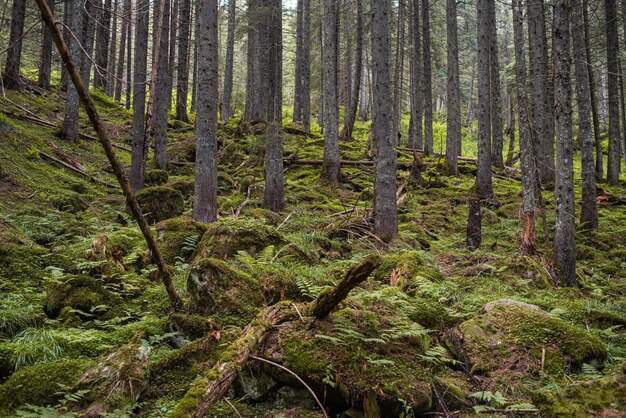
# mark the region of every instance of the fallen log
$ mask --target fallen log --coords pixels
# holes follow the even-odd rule
[[[203,417],[212,406],[225,395],[231,385],[235,380],[239,371],[250,359],[258,356],[269,333],[273,328],[287,321],[299,318],[302,311],[292,301],[283,301],[265,309],[251,322],[244,329],[241,336],[227,349],[222,354],[218,362],[200,379],[189,389],[183,398],[169,416],[171,418]],[[319,296],[312,304],[312,308],[303,311],[310,312],[319,319],[326,317],[348,294],[352,289],[367,278],[382,262],[380,256],[374,254],[367,257],[349,270],[345,277],[334,289]]]
[[[295,135],[306,136],[312,138],[320,138],[320,136],[316,134],[307,131],[301,128],[300,128],[293,126],[287,126],[283,128],[284,132],[290,134]]]
[[[94,182],[104,185],[110,188],[117,188],[114,185],[99,179],[80,169],[66,162],[52,156],[48,154],[38,150],[39,156],[50,161],[60,165],[78,174],[90,179]]]

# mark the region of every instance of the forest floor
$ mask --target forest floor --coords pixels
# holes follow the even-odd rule
[[[553,222],[553,193],[545,190],[546,220],[538,219],[538,257],[520,255],[520,181],[515,169],[502,172],[493,180],[497,200],[483,210],[482,248],[471,252],[465,245],[467,212],[476,167],[463,164],[460,178],[442,175],[438,159],[426,158],[422,185],[410,180],[409,170],[398,171],[400,237],[390,245],[380,242],[371,232],[372,167],[347,167],[339,187],[319,181],[319,167],[292,164],[285,167],[287,210],[279,215],[263,209],[263,139],[260,125],[220,124],[219,221],[211,225],[196,224],[190,217],[193,188],[194,131],[190,124],[170,122],[169,171],[149,170],[149,188],[139,196],[173,272],[176,287],[186,304],[186,314],[172,314],[141,235],[129,214],[98,142],[84,138],[72,145],[54,135],[64,110],[57,92],[42,96],[9,92],[0,102],[0,383],[0,416],[74,416],[89,410],[113,416],[167,417],[261,309],[287,299],[305,315],[271,330],[261,356],[283,365],[306,381],[333,416],[358,417],[378,411],[384,416],[475,416],[614,417],[626,415],[626,188],[601,185],[599,231],[577,231],[579,289],[563,287],[551,274],[550,251]],[[228,396],[209,411],[208,416],[323,417],[307,390],[289,374],[269,364],[252,361],[242,369]],[[372,252],[382,255],[383,264],[324,321],[307,317],[305,304],[339,281],[350,267]],[[122,161],[128,167],[131,114],[96,91],[94,96]],[[285,155],[291,158],[320,159],[323,153],[323,138],[316,127],[310,137],[285,133]],[[340,143],[341,159],[365,160],[367,125],[358,124],[354,141]],[[83,114],[81,131],[91,133]],[[411,161],[411,155],[400,154],[401,161]]]

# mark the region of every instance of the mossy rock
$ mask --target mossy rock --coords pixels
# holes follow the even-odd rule
[[[168,187],[170,187],[181,192],[184,198],[189,198],[194,194],[195,182],[192,180],[179,180],[168,183]]]
[[[114,295],[108,290],[104,286],[102,282],[92,277],[86,276],[75,275],[60,281],[54,281],[48,284],[46,288],[46,296],[44,310],[47,316],[54,319],[59,316],[64,307],[68,307],[82,311],[89,315],[98,315],[102,311],[94,312],[90,312],[92,308],[102,305],[108,305],[114,301]]]
[[[408,251],[400,253],[385,254],[382,265],[373,273],[372,277],[376,280],[385,283],[390,283],[396,285],[402,289],[412,292],[414,285],[414,278],[419,277],[438,281],[443,279],[443,275],[436,269],[427,265],[421,252],[419,251]]]
[[[17,371],[5,382],[0,387],[0,413],[8,413],[20,405],[29,404],[41,406],[53,405],[64,396],[60,391],[60,385],[73,386],[85,368],[93,362],[83,359],[74,359],[72,360],[63,360],[21,368]]]
[[[139,191],[136,195],[137,200],[144,215],[149,222],[157,222],[179,216],[184,212],[185,204],[182,194],[177,190],[163,186],[146,187]]]
[[[516,386],[523,379],[539,373],[542,368],[542,350],[545,350],[543,370],[550,375],[562,376],[568,366],[575,369],[585,363],[603,361],[607,355],[605,346],[598,338],[585,330],[536,308],[530,308],[517,304],[500,303],[491,305],[489,311],[462,323],[458,331],[458,337],[463,339],[465,348],[470,361],[473,373],[493,379],[497,385]]]
[[[23,292],[26,288],[40,288],[43,279],[44,257],[46,251],[42,248],[38,246],[33,246],[19,245],[11,243],[0,243],[0,290],[4,292],[15,291]]]
[[[237,318],[237,322],[244,325],[253,317],[264,304],[263,294],[259,283],[252,277],[231,267],[222,260],[206,258],[196,262],[189,275],[187,282],[187,289],[190,297],[189,304],[189,312],[193,314],[206,315],[223,315]]]
[[[171,332],[175,332],[185,337],[189,340],[193,340],[204,337],[211,332],[217,330],[218,328],[217,324],[212,320],[204,316],[192,315],[181,313],[174,313],[169,318],[169,327]]]
[[[195,162],[196,152],[196,143],[195,138],[175,143],[170,146],[168,151],[173,161]]]
[[[626,416],[626,375],[620,371],[614,374],[597,379],[572,384],[556,392],[552,391],[540,391],[533,393],[533,403],[538,406],[541,416],[545,418],[567,418],[606,417],[621,417]]]
[[[156,170],[151,170],[146,173],[145,179],[146,185],[151,186],[159,186],[163,185],[168,182],[169,176],[168,171],[160,169],[154,169]]]
[[[226,219],[209,225],[207,230],[199,244],[193,258],[195,259],[210,258],[227,259],[232,257],[240,251],[244,251],[253,256],[261,251],[269,245],[279,245],[285,243],[280,233],[274,228],[261,221],[254,219]]]
[[[63,195],[55,197],[51,199],[53,206],[60,211],[72,213],[74,214],[86,210],[89,206],[85,199],[80,194],[76,193],[68,193]]]
[[[197,222],[185,217],[179,217],[159,222],[156,226],[158,245],[167,263],[174,264],[178,256],[184,259],[188,259],[195,249],[196,245],[207,228],[207,225]]]

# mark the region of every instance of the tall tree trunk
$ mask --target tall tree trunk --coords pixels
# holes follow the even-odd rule
[[[367,84],[369,67],[367,64],[368,60],[368,55],[366,47],[363,48],[364,58],[361,64],[361,82],[359,94],[359,117],[366,122],[369,118],[368,113],[368,82]]]
[[[233,69],[234,47],[235,24],[236,0],[229,0],[228,5],[228,25],[227,42],[226,57],[222,99],[220,116],[222,120],[227,121],[231,115],[231,101],[233,85]]]
[[[160,36],[156,36],[160,40],[155,47],[155,52],[158,56],[156,72],[156,87],[154,101],[154,121],[153,125],[154,133],[154,160],[157,167],[164,170],[167,166],[167,131],[168,101],[167,94],[171,95],[171,90],[168,92],[169,48],[170,0],[162,0]]]
[[[504,168],[503,155],[503,150],[504,144],[502,122],[502,115],[501,94],[498,49],[498,45],[495,1],[489,3],[489,11],[490,49],[490,85],[492,140],[492,161],[493,165],[500,168]]]
[[[457,12],[456,0],[446,0],[446,7],[447,35],[447,87],[446,91],[447,99],[447,121],[446,144],[446,160],[451,174],[458,175],[457,156],[460,155],[461,141],[460,87],[459,70]]]
[[[529,50],[532,92],[531,99],[531,125],[534,131],[534,137],[539,146],[538,150],[537,161],[542,183],[551,183],[554,179],[554,143],[551,137],[552,111],[552,104],[550,100],[550,81],[545,23],[544,0],[529,0],[527,6],[529,41]]]
[[[128,7],[128,16],[124,17],[128,19],[127,38],[130,38],[130,22],[132,5],[126,6],[126,4],[120,5],[118,0],[113,0],[113,8],[114,12],[111,21],[110,40],[109,44],[108,57],[106,68],[107,74],[106,73],[107,82],[105,91],[108,95],[113,96],[121,83],[122,83],[121,79],[115,77],[116,63],[117,30],[118,13],[120,6],[125,8]],[[121,23],[123,32],[123,30],[125,23],[124,19],[122,19]],[[120,50],[124,49],[123,43],[120,41]],[[131,0],[123,0],[127,2]]]
[[[411,61],[412,65],[411,76],[411,91],[412,97],[409,126],[408,141],[407,141],[409,148],[423,149],[423,143],[422,124],[424,100],[423,101],[424,92],[422,81],[423,72],[421,48],[420,11],[420,0],[412,0],[412,6],[411,26],[412,30],[411,45]]]
[[[402,108],[404,56],[405,20],[405,0],[399,0],[398,7],[397,36],[393,85],[394,90],[393,95],[393,133],[396,146],[400,145],[401,131],[401,112]]]
[[[302,64],[301,68],[302,92],[302,96],[300,100],[301,109],[300,114],[302,124],[306,132],[310,132],[310,119],[311,115],[310,102],[311,80],[310,59],[311,37],[311,13],[310,0],[303,0],[303,37],[302,41],[303,45],[302,50]]]
[[[353,18],[350,4],[351,0],[344,0],[340,3],[343,7],[343,31],[346,39],[345,44],[343,74],[343,96],[339,102],[344,106],[344,110],[345,112],[348,108],[351,95],[352,83],[352,75],[353,71],[352,67],[353,45],[352,46],[353,35],[352,22]],[[338,50],[341,48],[338,42]]]
[[[198,90],[196,120],[196,174],[193,209],[193,219],[202,222],[214,222],[217,218],[217,129],[218,107],[218,4],[217,0],[207,0],[197,2],[198,31],[196,36],[198,68],[197,75]]]
[[[38,85],[46,90],[50,90],[50,83],[52,67],[52,39],[50,33],[46,28],[44,22],[42,30],[42,42],[39,66],[38,79]],[[55,0],[48,0],[48,5],[52,13],[54,13],[55,5]]]
[[[125,57],[126,38],[130,28],[128,23],[130,22],[127,15],[130,11],[130,8],[128,4],[131,0],[125,0],[124,7],[123,17],[121,24],[121,31],[119,47],[119,56],[117,62],[116,79],[111,81],[115,85],[114,89],[114,100],[120,101],[123,88],[124,61]]]
[[[527,83],[523,27],[522,6],[520,0],[513,0],[514,41],[515,45],[515,62],[518,105],[518,110],[520,122],[520,143],[522,187],[523,232],[520,247],[522,253],[531,255],[535,253],[535,211],[538,206],[538,198],[539,182],[536,164],[536,152],[532,138],[533,133],[530,126],[529,105],[526,89]]]
[[[424,150],[426,154],[431,154],[434,152],[433,143],[433,117],[432,94],[432,76],[430,43],[430,11],[429,0],[422,0],[423,30],[423,59],[424,71],[423,75],[424,91],[423,101],[424,105]]]
[[[169,114],[172,108],[172,95],[174,82],[175,72],[177,68],[176,61],[176,44],[178,28],[179,0],[172,0],[171,7],[170,22],[169,41],[168,45],[169,47],[168,62],[167,85],[167,114]]]
[[[81,3],[81,11],[83,12],[82,41],[84,52],[81,52],[82,58],[82,64],[81,73],[86,88],[89,88],[91,77],[92,61],[96,28],[96,24],[102,11],[97,8],[102,8],[102,4],[99,0],[94,0]],[[97,67],[95,73],[99,71]]]
[[[194,44],[193,63],[192,70],[193,77],[192,79],[191,90],[192,88],[191,95],[192,95],[191,100],[191,109],[194,113],[196,109],[197,85],[197,44],[195,41]],[[197,28],[197,23],[195,27]],[[197,10],[197,5],[196,8]],[[197,29],[196,31],[197,34]]]
[[[322,177],[331,182],[337,182],[339,178],[339,156],[338,133],[338,111],[337,78],[338,61],[337,50],[338,36],[337,19],[338,9],[336,0],[324,0],[323,23],[323,73],[324,79],[323,86],[325,142],[324,143],[324,163],[322,169]]]
[[[624,73],[620,70],[620,79],[622,98],[622,119],[623,123],[622,129],[624,130],[623,137],[624,150],[623,155],[625,168],[626,170],[626,110],[624,100]],[[622,8],[622,19],[624,39],[625,46],[626,48],[626,0],[622,0],[621,4]]]
[[[260,50],[258,21],[260,13],[258,3],[262,0],[248,0],[248,30],[247,34],[248,38],[247,53],[247,73],[246,102],[244,118],[248,120],[260,120],[264,118],[262,107],[260,85],[260,62],[261,54],[265,53]]]
[[[597,181],[603,181],[604,164],[603,160],[602,143],[601,137],[597,95],[596,88],[594,70],[592,63],[592,57],[589,36],[588,0],[583,0],[582,7],[583,14],[584,34],[586,57],[586,62],[589,80],[589,84],[591,105],[592,119],[593,125],[594,143],[596,152],[595,169]]]
[[[608,99],[608,115],[609,121],[608,132],[609,140],[607,174],[607,181],[611,184],[618,184],[619,180],[620,166],[620,153],[621,143],[620,138],[619,85],[618,74],[619,72],[617,51],[619,47],[619,40],[617,26],[616,0],[605,0],[606,33],[607,43],[606,49],[607,57]]]
[[[344,114],[344,126],[339,136],[344,140],[351,140],[355,122],[359,97],[361,94],[362,87],[363,51],[363,23],[362,0],[355,0],[356,4],[356,46],[354,63],[350,64],[354,66],[354,84],[351,90],[351,94],[347,108]]]
[[[283,211],[285,206],[284,197],[283,157],[282,120],[282,13],[281,0],[264,0],[267,4],[269,15],[267,19],[267,25],[262,32],[266,39],[264,43],[267,47],[266,73],[270,76],[265,78],[264,84],[265,96],[265,114],[267,115],[268,125],[266,133],[265,166],[265,192],[264,199],[265,203],[270,210],[277,212]]]
[[[555,211],[556,217],[554,235],[554,243],[555,263],[559,273],[568,286],[577,286],[576,267],[575,221],[573,167],[574,146],[572,131],[571,89],[570,78],[570,61],[569,22],[570,8],[568,0],[556,0],[554,8],[554,54],[556,66],[555,70],[555,94],[556,128],[557,137],[556,150],[557,167],[555,189]]]
[[[19,83],[22,48],[22,35],[24,27],[25,19],[26,0],[13,0],[11,24],[5,69],[3,80],[4,87],[8,89],[19,89]]]
[[[489,3],[495,0],[477,0],[477,38],[478,104],[479,111],[478,118],[478,165],[477,180],[478,194],[481,199],[486,199],[491,197],[493,193],[491,166],[491,117],[490,94],[490,41],[489,18]]]
[[[111,77],[107,75],[109,52],[110,31],[111,21],[111,0],[104,0],[104,7],[98,11],[99,18],[97,22],[96,35],[95,62],[97,67],[94,76],[94,88],[100,88],[107,89],[107,81]],[[115,14],[117,11],[117,0],[113,11]],[[117,20],[117,15],[113,17]]]
[[[373,78],[373,119],[372,128],[376,153],[374,185],[374,230],[381,238],[389,240],[394,238],[398,232],[396,193],[396,152],[392,129],[392,116],[387,102],[391,96],[390,63],[390,4],[388,0],[371,0],[371,31]]]
[[[145,174],[148,146],[146,139],[144,126],[145,124],[147,68],[148,37],[149,27],[149,0],[137,0],[136,4],[135,23],[135,39],[134,48],[135,54],[133,74],[133,131],[131,161],[131,183],[132,189],[136,192],[143,188],[145,179]]]
[[[127,0],[128,10],[126,14],[128,28],[127,29],[126,50],[127,54],[126,61],[126,94],[125,105],[126,109],[130,109],[131,105],[132,77],[133,79],[132,70],[132,26],[133,19],[132,10],[132,0]]]
[[[71,60],[75,62],[80,70],[80,65],[82,54],[80,45],[83,22],[82,0],[72,0],[68,2],[68,17],[69,29],[76,37],[70,35],[68,39]],[[72,142],[78,142],[79,108],[79,97],[74,83],[68,82],[67,87],[65,113],[62,129],[62,136],[66,139]]]
[[[181,0],[180,9],[180,28],[178,42],[178,57],[177,80],[176,105],[176,119],[188,123],[189,121],[187,110],[188,91],[189,81],[189,44],[191,21],[191,0]]]
[[[301,114],[302,110],[302,86],[303,46],[304,4],[304,0],[297,0],[296,27],[296,42],[295,63],[294,86],[294,99],[293,122],[301,122],[302,116]]]

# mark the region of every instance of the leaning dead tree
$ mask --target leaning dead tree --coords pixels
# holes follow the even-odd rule
[[[270,331],[275,327],[290,320],[298,318],[298,312],[309,312],[318,319],[323,319],[343,301],[351,290],[366,279],[382,262],[382,258],[376,254],[372,254],[350,269],[342,281],[330,291],[322,293],[307,309],[298,310],[291,301],[283,301],[267,308],[257,315],[255,319],[245,327],[241,336],[227,349],[221,355],[219,361],[198,380],[185,395],[174,411],[170,414],[170,418],[203,417],[212,406],[225,395],[241,369],[249,360],[260,352]]]
[[[147,222],[143,215],[122,167],[117,158],[101,120],[96,109],[95,104],[83,82],[79,69],[72,60],[69,54],[69,50],[49,7],[46,0],[36,0],[44,21],[58,49],[60,55],[67,68],[67,72],[76,88],[77,92],[94,129],[120,185],[127,204],[144,237],[156,263],[162,281],[166,289],[172,307],[176,310],[180,308],[182,304],[173,284],[170,272]]]

